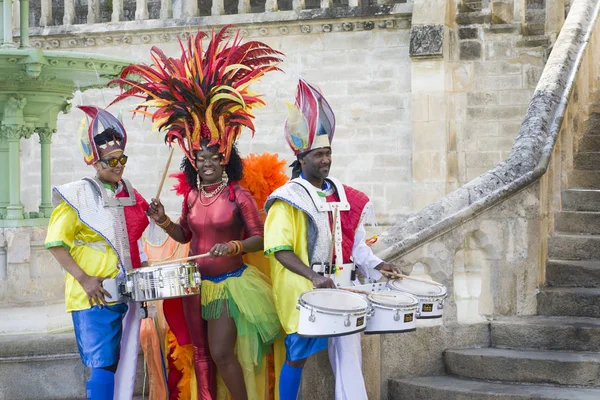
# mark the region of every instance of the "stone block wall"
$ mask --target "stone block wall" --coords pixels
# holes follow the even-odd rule
[[[293,101],[298,78],[302,77],[320,87],[336,113],[337,124],[332,175],[351,183],[371,197],[383,222],[387,216],[409,213],[412,209],[411,198],[411,72],[408,48],[410,23],[407,15],[311,21],[305,23],[291,22],[240,25],[248,39],[261,40],[287,54],[281,66],[283,73],[269,73],[254,89],[266,99],[267,107],[257,110],[255,138],[245,131],[238,147],[242,154],[268,152],[276,152],[288,161],[292,162],[292,155],[284,140],[283,129],[287,113],[286,101]],[[63,35],[42,37],[36,45],[43,47],[57,44],[70,50],[123,56],[138,62],[149,62],[150,47],[157,44],[167,55],[178,56],[180,50],[175,36],[190,29],[184,26],[177,29],[155,29],[148,31],[108,33],[101,31],[67,37]],[[128,111],[134,107],[133,101],[112,106],[112,112],[124,111],[129,138],[127,152],[130,157],[125,175],[146,198],[154,197],[168,153],[161,134],[150,133],[151,122],[138,117],[131,119]],[[70,114],[59,116],[58,131],[52,138],[52,184],[58,185],[92,174],[93,170],[83,164],[75,138],[83,114],[74,107]],[[25,192],[22,197],[28,211],[36,208],[39,197],[39,144],[33,140],[22,141],[22,167]],[[119,90],[106,88],[75,93],[73,105],[85,103],[107,105],[117,94]],[[168,191],[173,182],[169,181],[162,197],[172,217],[179,213],[181,200]],[[171,170],[177,170],[182,154],[178,149]]]

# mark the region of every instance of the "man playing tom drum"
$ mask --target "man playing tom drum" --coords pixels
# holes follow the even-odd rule
[[[372,204],[364,193],[342,184],[336,179],[328,177],[332,159],[331,143],[335,128],[335,117],[327,101],[313,85],[300,79],[295,106],[288,103],[289,113],[285,129],[286,140],[297,158],[293,165],[292,180],[277,190],[269,197],[265,206],[267,213],[264,242],[265,255],[271,257],[271,274],[275,302],[280,320],[286,332],[286,362],[282,368],[279,387],[281,400],[295,400],[299,391],[302,369],[309,356],[327,348],[336,381],[335,400],[368,400],[361,366],[362,362],[360,334],[328,338],[313,338],[301,337],[297,334],[299,313],[295,306],[301,294],[314,288],[332,288],[349,286],[355,278],[355,264],[366,278],[376,280],[381,277],[379,270],[398,272],[395,267],[376,257],[365,243],[366,234],[364,223],[374,215]]]

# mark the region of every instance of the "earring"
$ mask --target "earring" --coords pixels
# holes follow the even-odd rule
[[[228,176],[226,172],[227,171],[223,171],[222,180],[225,184],[227,184],[229,180]]]

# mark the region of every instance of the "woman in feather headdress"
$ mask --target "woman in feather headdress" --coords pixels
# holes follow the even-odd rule
[[[194,296],[184,298],[184,310],[195,349],[195,366],[200,399],[216,398],[212,359],[233,399],[262,398],[269,395],[256,384],[256,375],[261,373],[265,355],[281,332],[268,278],[253,266],[244,264],[241,254],[263,250],[263,223],[252,195],[237,183],[242,177],[242,163],[234,145],[244,127],[254,132],[252,108],[263,105],[263,100],[247,88],[268,71],[276,70],[282,54],[257,41],[242,42],[239,36],[226,40],[226,26],[218,33],[213,32],[210,43],[204,52],[202,41],[206,34],[190,35],[186,44],[181,43],[182,53],[180,58],[168,58],[158,48],[151,49],[153,66],[133,65],[125,69],[117,82],[125,90],[115,101],[134,95],[144,99],[134,112],[151,116],[156,127],[166,131],[166,143],[179,145],[185,154],[182,166],[186,179],[180,190],[184,197],[181,218],[178,224],[170,220],[159,201],[152,201],[148,214],[176,241],[190,244],[190,256],[210,252],[211,257],[197,260],[203,278],[201,300]],[[141,80],[128,79],[128,75],[137,75]],[[152,113],[147,111],[149,107],[158,108]]]

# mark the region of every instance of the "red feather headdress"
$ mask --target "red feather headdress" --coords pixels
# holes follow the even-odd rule
[[[233,143],[238,139],[244,126],[254,132],[252,108],[265,105],[260,95],[250,91],[249,86],[269,71],[276,70],[283,54],[258,41],[251,41],[243,43],[238,31],[233,39],[227,39],[226,30],[231,26],[225,26],[218,33],[214,32],[205,51],[201,42],[207,35],[202,31],[190,36],[185,44],[180,40],[181,58],[167,57],[157,46],[151,49],[152,65],[132,64],[123,70],[120,78],[110,82],[119,84],[124,91],[111,104],[132,96],[145,99],[133,112],[152,117],[155,129],[166,130],[165,142],[171,144],[175,141],[190,160],[194,159],[193,151],[200,149],[200,140],[210,140],[209,145],[219,145],[219,151],[224,157],[223,164],[228,163]],[[130,79],[130,75],[137,75],[141,81]],[[158,108],[152,113],[148,112],[149,106]]]

